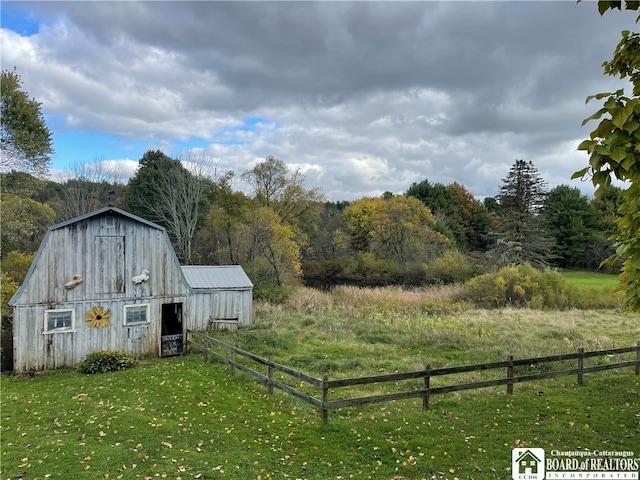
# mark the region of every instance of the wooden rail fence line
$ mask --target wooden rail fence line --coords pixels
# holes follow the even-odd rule
[[[327,423],[330,410],[346,407],[413,398],[422,398],[423,410],[429,409],[430,396],[439,394],[476,389],[494,386],[506,385],[508,394],[513,394],[513,384],[572,375],[576,375],[578,386],[584,383],[584,374],[618,368],[635,367],[635,374],[640,376],[640,341],[635,346],[585,352],[583,348],[578,348],[576,353],[564,354],[515,360],[511,355],[504,361],[432,369],[428,363],[423,370],[401,373],[331,380],[325,375],[320,379],[274,362],[272,355],[267,359],[243,350],[202,333],[187,330],[187,345],[204,352],[205,360],[210,356],[230,366],[231,375],[235,375],[235,369],[240,370],[267,385],[269,393],[273,393],[274,387],[319,409],[323,423]],[[338,388],[369,384],[397,382],[422,379],[422,388],[407,391],[345,399],[329,400],[329,392]],[[438,387],[430,386],[433,377],[497,369],[506,369],[506,377]],[[514,375],[515,367],[531,367],[536,365],[576,360],[576,367],[562,370],[542,372],[525,375]],[[321,390],[321,398],[316,398],[273,377],[276,371]],[[631,360],[584,367],[584,359],[635,352],[635,359]],[[240,356],[268,368],[266,375],[236,361],[236,356]],[[211,345],[229,351],[228,357],[211,349]]]

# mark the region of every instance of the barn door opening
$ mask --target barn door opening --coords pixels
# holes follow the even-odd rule
[[[171,356],[183,354],[183,333],[182,310],[182,303],[162,304],[162,319],[161,342],[161,356]]]

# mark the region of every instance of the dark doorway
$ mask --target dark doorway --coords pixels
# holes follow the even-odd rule
[[[168,356],[181,355],[183,352],[183,333],[182,310],[182,303],[162,304],[162,320],[161,343],[161,356]]]

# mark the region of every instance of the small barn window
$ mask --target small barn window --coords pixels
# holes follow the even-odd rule
[[[107,216],[105,219],[105,225],[108,229],[109,228],[115,227],[115,221],[114,217],[110,216]]]
[[[70,309],[66,310],[58,309],[60,310],[45,310],[44,323],[44,333],[55,333],[72,332],[74,327],[75,315],[75,311]]]
[[[125,315],[124,316],[125,321],[125,325],[131,325],[144,323],[148,323],[148,318],[149,304],[145,304],[141,305],[125,305],[124,308]]]

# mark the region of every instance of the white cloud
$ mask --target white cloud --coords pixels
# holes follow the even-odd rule
[[[593,3],[549,2],[136,2],[11,2],[10,7],[40,21],[40,32],[26,37],[3,28],[2,56],[4,65],[16,65],[28,92],[42,103],[47,116],[55,118],[54,135],[71,135],[74,130],[100,133],[117,139],[121,149],[134,145],[126,154],[86,151],[85,158],[100,156],[122,162],[130,173],[142,141],[171,155],[194,144],[217,162],[218,171],[233,169],[239,174],[269,154],[306,173],[310,182],[319,185],[331,200],[348,200],[389,191],[402,193],[414,182],[462,183],[478,197],[492,196],[516,159],[532,160],[551,185],[570,182],[570,175],[587,162],[576,146],[589,130],[579,125],[598,105],[583,105],[587,95],[620,87],[621,82],[602,76],[601,62],[610,57],[623,29],[635,27],[634,12],[611,12],[601,18]],[[586,193],[590,186],[576,182]]]

